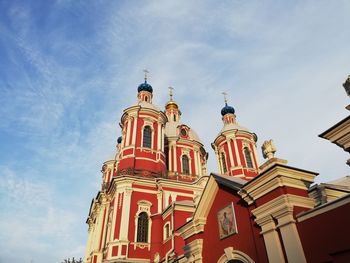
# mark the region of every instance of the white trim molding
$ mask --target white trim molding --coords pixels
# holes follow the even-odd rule
[[[249,257],[248,255],[243,252],[238,250],[234,250],[234,248],[232,247],[228,247],[224,249],[224,253],[219,259],[217,262],[218,263],[226,263],[230,261],[231,260],[238,260],[244,263],[254,263],[254,260]]]

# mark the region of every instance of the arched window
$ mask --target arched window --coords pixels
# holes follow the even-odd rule
[[[253,165],[253,164],[250,151],[246,146],[243,151],[244,151],[245,161],[246,159],[246,164],[248,168],[254,168]]]
[[[183,174],[189,174],[189,159],[187,155],[183,155],[182,158],[182,168],[183,168],[182,170]]]
[[[143,132],[143,147],[151,148],[152,146],[152,130],[150,126],[145,126]]]
[[[137,234],[137,242],[141,242],[146,243],[148,242],[148,216],[146,212],[141,212],[138,217]]]
[[[225,159],[225,155],[222,151],[221,156],[221,160],[224,174],[225,173],[227,172],[226,160]]]

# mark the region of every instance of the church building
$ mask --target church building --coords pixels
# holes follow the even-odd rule
[[[260,165],[257,153],[257,135],[237,122],[234,108],[226,100],[221,112],[223,125],[211,144],[217,164],[217,171],[209,174],[207,170],[208,153],[197,134],[189,125],[182,123],[180,107],[173,97],[172,88],[169,88],[170,98],[162,110],[153,104],[153,89],[147,80],[147,71],[145,71],[145,80],[137,87],[137,103],[125,109],[120,121],[121,135],[117,140],[117,149],[115,158],[104,163],[101,170],[102,182],[100,190],[92,201],[87,219],[88,235],[84,263],[151,262],[227,262],[234,263],[273,262],[350,262],[350,228],[346,227],[350,221],[350,176],[326,184],[312,185],[317,173],[289,166],[286,161],[275,157],[276,149],[272,141],[265,141],[262,146],[263,154],[267,161]],[[337,144],[345,143],[343,148],[349,152],[350,125],[348,118],[319,136],[328,139],[338,138]]]

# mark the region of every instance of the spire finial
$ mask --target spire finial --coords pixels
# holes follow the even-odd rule
[[[144,79],[146,83],[147,80],[149,71],[146,69],[143,70],[144,74]]]
[[[225,92],[222,92],[222,93],[224,96],[225,105],[227,105],[227,95],[229,95]]]
[[[172,87],[168,87],[169,91],[170,101],[174,100],[173,99],[173,92],[174,88]]]

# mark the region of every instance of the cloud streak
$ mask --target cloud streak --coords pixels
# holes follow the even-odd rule
[[[133,1],[108,3],[67,1],[38,1],[32,4],[16,2],[0,3],[0,105],[0,143],[0,204],[7,209],[0,213],[1,248],[0,262],[58,262],[64,258],[83,255],[87,229],[84,223],[91,199],[100,186],[100,166],[114,155],[116,138],[120,135],[119,122],[123,109],[135,103],[137,86],[142,80],[142,68],[150,69],[150,82],[154,89],[154,102],[162,108],[168,99],[167,86],[174,86],[174,96],[183,113],[182,121],[196,130],[210,155],[208,171],[216,171],[216,163],[210,145],[222,126],[220,111],[223,105],[222,91],[229,92],[229,103],[235,107],[239,123],[258,134],[260,144],[266,139],[275,139],[279,157],[288,159],[291,165],[320,172],[319,181],[328,181],[347,174],[346,154],[330,143],[320,139],[316,136],[347,114],[343,108],[348,102],[340,84],[348,73],[350,65],[348,59],[350,38],[345,29],[350,27],[347,11],[350,7],[347,1],[330,2],[296,1],[289,3],[263,2],[201,1],[151,2],[143,6]],[[19,251],[15,255],[7,251]]]

